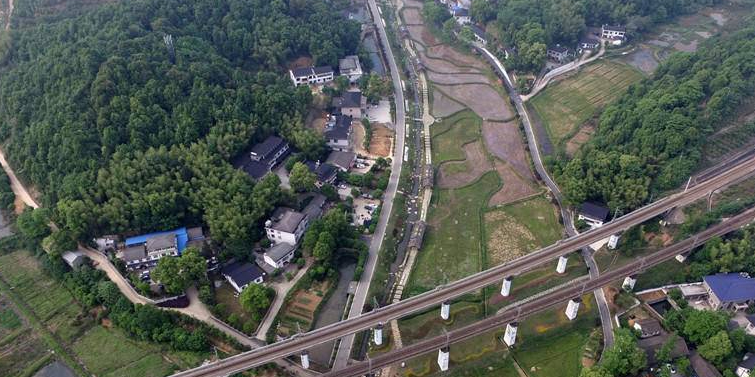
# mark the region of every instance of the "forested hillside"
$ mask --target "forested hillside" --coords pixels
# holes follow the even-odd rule
[[[672,56],[660,66],[652,77],[630,87],[626,94],[602,113],[596,133],[568,163],[555,166],[555,173],[569,199],[575,204],[587,199],[593,199],[606,202],[612,210],[637,208],[654,193],[677,187],[685,182],[701,160],[702,148],[708,136],[722,125],[726,118],[733,115],[739,104],[752,95],[755,88],[755,28],[751,22],[742,31],[723,37],[710,39],[694,54],[679,53]]]
[[[92,8],[77,16],[13,31],[11,49],[0,70],[0,136],[9,159],[20,175],[44,194],[45,205],[57,207],[56,220],[78,238],[104,232],[142,231],[205,222],[215,239],[239,245],[253,238],[259,222],[280,195],[275,181],[255,185],[246,175],[233,169],[227,162],[249,144],[278,132],[299,148],[316,154],[322,145],[321,137],[301,126],[301,118],[312,98],[307,88],[295,90],[285,76],[285,65],[299,56],[311,56],[316,64],[336,64],[339,56],[357,51],[360,26],[341,17],[342,1],[196,0],[142,0],[124,1]],[[174,63],[163,37],[172,34],[175,50]]]
[[[682,14],[691,13],[703,6],[711,6],[719,0],[590,0],[496,0],[473,0],[470,14],[478,22],[487,23],[491,21],[507,47],[516,46],[519,52],[510,63],[519,69],[537,71],[543,66],[546,56],[546,45],[558,43],[573,46],[588,26],[599,27],[603,24],[625,24],[630,34],[636,35],[659,23]]]

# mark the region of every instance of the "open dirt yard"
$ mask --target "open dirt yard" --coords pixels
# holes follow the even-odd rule
[[[458,65],[448,60],[428,57],[424,52],[421,51],[417,53],[420,57],[422,62],[428,70],[443,74],[477,73],[481,73],[480,69],[462,65]]]
[[[437,45],[441,42],[427,30],[424,26],[414,25],[410,25],[406,27],[412,40],[426,47]]]
[[[482,126],[482,133],[487,149],[496,157],[512,166],[517,173],[524,178],[530,181],[534,181],[524,144],[516,123],[512,122],[503,123],[499,122],[483,121]]]
[[[524,179],[513,170],[511,166],[497,159],[494,165],[503,183],[502,188],[491,197],[488,203],[489,206],[495,206],[510,203],[533,195],[538,192],[531,180]]]
[[[382,124],[378,123],[371,123],[372,132],[372,136],[369,147],[367,150],[363,147],[363,143],[365,135],[365,130],[361,122],[354,122],[353,127],[354,131],[353,135],[355,152],[359,155],[365,156],[373,158],[390,156],[393,146],[393,131]]]
[[[497,120],[504,121],[512,119],[513,114],[507,103],[501,97],[491,86],[483,84],[464,84],[460,85],[436,85],[439,89],[451,97],[467,106],[484,120]]]
[[[480,69],[485,69],[487,66],[480,60],[470,55],[463,54],[449,46],[443,44],[430,47],[425,52],[428,57],[433,58],[446,60],[460,66],[467,66]]]
[[[420,9],[416,8],[410,8],[406,7],[401,10],[401,14],[406,25],[423,25],[423,20]]]
[[[489,78],[481,74],[471,73],[466,73],[450,74],[431,71],[427,71],[427,76],[430,81],[439,84],[465,84],[469,83],[484,84],[490,84]]]
[[[466,108],[461,104],[434,88],[432,94],[431,114],[436,117],[446,117],[458,112]]]
[[[463,187],[470,184],[476,180],[483,174],[491,169],[492,167],[482,144],[479,140],[462,146],[465,154],[465,161],[451,161],[441,164],[439,169],[438,180],[439,187],[444,188],[456,188]]]

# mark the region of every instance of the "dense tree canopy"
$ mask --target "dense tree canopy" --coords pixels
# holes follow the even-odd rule
[[[605,350],[601,364],[602,367],[612,375],[617,377],[635,375],[646,366],[646,354],[637,346],[637,340],[632,332],[627,329],[623,328],[617,330],[615,336],[615,341],[612,347]]]
[[[199,251],[195,248],[186,248],[180,257],[174,258],[161,258],[152,273],[152,278],[164,285],[166,291],[171,294],[182,294],[192,283],[197,282],[206,281],[206,276],[207,264],[205,258],[200,255]]]
[[[597,131],[591,140],[567,163],[555,166],[554,170],[568,198],[575,204],[588,199],[603,201],[614,211],[632,209],[641,205],[654,193],[677,187],[685,181],[700,161],[705,140],[744,99],[752,95],[755,84],[755,28],[751,26],[731,35],[708,40],[695,54],[674,54],[658,68],[654,76],[634,85],[615,103],[607,107],[600,118]]]
[[[645,31],[653,25],[681,14],[692,12],[702,6],[715,4],[718,0],[628,0],[624,1],[608,0],[500,0],[496,1],[484,0],[473,0],[470,13],[477,22],[487,23],[492,21],[507,47],[515,46],[520,53],[512,58],[515,68],[538,71],[544,64],[545,46],[558,43],[574,45],[587,26],[600,26],[604,24],[625,24],[630,34]],[[534,34],[522,30],[537,30]]]
[[[248,241],[269,208],[268,190],[259,190],[244,174],[233,169],[228,162],[250,144],[278,132],[308,155],[323,153],[323,139],[300,124],[312,96],[306,88],[293,89],[284,72],[289,62],[301,56],[310,56],[315,64],[336,64],[339,56],[357,52],[360,25],[341,16],[342,1],[223,0],[219,1],[139,0],[118,2],[84,9],[78,15],[38,25],[30,24],[12,31],[12,45],[0,66],[0,137],[17,172],[44,193],[45,205],[57,208],[54,219],[80,239],[96,233],[141,231],[170,228],[181,224],[206,223],[215,239],[235,244]],[[162,39],[168,34],[172,35],[174,54]]]

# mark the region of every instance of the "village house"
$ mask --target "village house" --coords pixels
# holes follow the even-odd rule
[[[265,222],[265,227],[267,238],[274,244],[284,242],[292,245],[296,245],[302,237],[308,226],[308,219],[305,214],[295,211],[289,208],[282,207],[275,210],[270,219]]]
[[[228,265],[221,269],[221,273],[236,292],[241,293],[245,288],[251,284],[261,284],[264,282],[265,272],[256,265],[248,262],[240,262],[236,261]]]
[[[746,316],[747,324],[745,328],[745,331],[747,334],[755,336],[755,314],[751,314],[753,315],[748,315]]]
[[[600,227],[605,223],[608,217],[609,213],[609,209],[594,203],[590,202],[583,202],[578,213],[578,220],[582,220],[586,222],[591,228],[595,228]]]
[[[324,135],[327,146],[334,150],[343,151],[349,151],[351,147],[352,117],[347,115],[337,115],[326,124]]]
[[[290,263],[293,258],[295,254],[296,246],[283,242],[276,244],[266,251],[264,252],[263,256],[264,262],[274,268],[283,268]]]
[[[332,81],[334,78],[334,72],[331,66],[322,66],[320,67],[313,67],[297,68],[289,71],[290,77],[294,85],[294,86],[307,85],[317,85]]]
[[[621,45],[626,37],[626,28],[623,26],[615,25],[611,25],[603,24],[601,31],[601,38],[604,39],[609,40],[612,45]]]
[[[547,57],[559,63],[563,63],[567,61],[569,57],[569,49],[563,46],[557,45],[549,47],[547,50]]]
[[[319,188],[326,184],[332,184],[336,181],[338,173],[338,169],[334,166],[328,163],[320,163],[319,161],[315,162],[310,161],[306,161],[305,164],[311,172],[315,174],[316,179],[315,186]]]
[[[582,53],[583,51],[590,50],[590,51],[599,49],[600,45],[600,41],[596,39],[587,37],[589,38],[587,38],[581,39],[578,44],[578,53]]]
[[[658,335],[662,332],[662,328],[660,323],[658,320],[651,318],[646,318],[634,322],[633,328],[640,332],[640,338],[646,338]]]
[[[147,267],[154,267],[160,259],[166,256],[179,256],[185,249],[190,241],[195,241],[190,239],[187,228],[183,227],[175,230],[162,232],[157,232],[138,236],[130,237],[125,240],[125,247],[117,253],[117,257],[125,262],[128,269],[132,270]]]
[[[334,98],[333,102],[333,106],[339,110],[341,115],[349,116],[355,119],[361,119],[364,115],[365,109],[366,111],[367,98],[363,96],[360,91],[349,91],[342,94],[342,96]]]
[[[657,352],[661,347],[668,342],[671,336],[676,337],[670,353],[671,358],[674,359],[688,356],[690,352],[683,338],[679,336],[669,334],[662,330],[660,334],[638,340],[637,345],[641,349],[646,353],[647,361],[647,366],[653,366],[658,364],[657,356]]]
[[[339,71],[341,76],[345,76],[349,79],[350,83],[355,83],[362,77],[363,73],[359,60],[358,56],[354,55],[350,55],[343,58],[344,59],[339,59]]]
[[[744,311],[751,305],[755,303],[755,279],[739,273],[722,273],[704,277],[703,281],[703,285],[707,292],[709,305],[716,310],[721,310]]]
[[[739,377],[750,377],[752,374],[754,368],[755,370],[755,354],[751,353],[747,353],[744,357],[742,361],[737,365],[736,374]]]
[[[343,172],[349,171],[356,161],[357,156],[354,152],[332,151],[327,158],[326,163],[334,166]]]
[[[692,351],[689,358],[692,368],[697,377],[723,377],[718,370],[706,360],[701,357],[697,351]]]
[[[62,257],[66,264],[74,270],[78,270],[81,266],[85,264],[87,258],[82,251],[74,250],[76,251],[67,251],[62,254]]]
[[[471,18],[470,18],[468,9],[457,6],[453,8],[452,9],[452,15],[455,20],[457,24],[462,26],[470,23],[471,22]]]
[[[486,32],[480,27],[474,24],[470,24],[469,27],[473,33],[476,41],[483,45],[486,45],[488,40],[488,36]]]
[[[254,145],[248,153],[244,153],[234,162],[234,166],[242,170],[255,180],[259,180],[269,173],[290,154],[290,146],[285,140],[277,136],[269,136],[262,142]]]

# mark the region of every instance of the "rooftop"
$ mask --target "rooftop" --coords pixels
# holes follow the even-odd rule
[[[62,258],[69,263],[72,263],[78,258],[84,257],[84,254],[80,251],[77,250],[73,251],[67,251],[62,254]]]
[[[176,247],[176,235],[168,233],[164,234],[156,235],[147,239],[146,243],[146,247],[148,251],[162,249],[172,247]]]
[[[335,121],[331,122],[326,125],[326,129],[324,133],[326,139],[331,139],[340,140],[347,139],[349,135],[351,127],[352,120],[351,116],[339,115],[335,117]]]
[[[320,74],[333,73],[333,68],[329,66],[319,66],[321,67],[316,67],[312,68],[312,69],[314,73],[319,75]]]
[[[174,230],[161,232],[157,232],[131,237],[127,238],[125,241],[125,245],[127,248],[131,246],[142,245],[147,244],[149,239],[156,237],[160,237],[166,235],[173,235],[179,252],[182,252],[186,247],[188,240],[187,228],[183,227]]]
[[[697,351],[693,351],[690,356],[689,360],[694,371],[699,377],[721,377],[721,375],[715,367],[714,367],[697,353]]]
[[[264,159],[273,154],[281,147],[286,143],[282,138],[275,136],[268,136],[264,141],[253,146],[251,150],[251,154],[255,156],[259,156],[260,158]]]
[[[340,107],[345,107],[352,108],[357,107],[357,108],[361,107],[362,103],[362,97],[361,92],[357,91],[350,91],[342,94],[340,103]]]
[[[667,333],[663,332],[659,335],[658,335],[638,340],[638,347],[645,351],[647,358],[647,365],[653,365],[657,364],[656,351],[664,345],[671,335]],[[684,340],[680,337],[676,335],[676,341],[671,352],[671,357],[676,358],[688,355],[689,354],[689,350]]]
[[[299,77],[304,77],[317,74],[332,73],[333,71],[332,67],[328,66],[313,67],[308,67],[296,68],[291,70],[294,76]]]
[[[339,69],[343,74],[345,71],[362,70],[360,65],[358,56],[354,55],[350,55],[343,58],[344,59],[339,59]]]
[[[744,276],[738,273],[725,273],[706,276],[704,280],[710,288],[721,301],[728,302],[741,302],[751,300],[755,300],[755,279]]]
[[[475,35],[476,35],[481,38],[486,39],[487,37],[487,35],[484,30],[480,27],[474,24],[470,24],[469,27]]]
[[[240,262],[236,261],[222,268],[221,273],[235,282],[240,287],[244,286],[265,275],[264,271],[254,264],[246,262]]]
[[[605,24],[601,27],[605,30],[621,32],[625,32],[626,31],[626,27],[625,26],[615,25],[611,25]]]
[[[597,220],[601,221],[605,221],[608,217],[609,213],[609,209],[603,206],[596,203],[590,202],[584,202],[580,207],[580,214],[586,217]]]
[[[143,245],[137,245],[133,246],[128,246],[124,249],[119,252],[120,256],[125,262],[136,261],[146,258],[146,250]]]
[[[457,8],[454,8],[454,16],[458,17],[462,17],[467,16],[469,15],[468,10],[469,9],[459,7],[455,7]]]
[[[318,219],[321,215],[323,211],[323,207],[326,201],[326,197],[319,193],[312,193],[313,197],[311,201],[307,205],[302,212],[311,220]]]
[[[582,38],[579,42],[580,44],[584,44],[599,45],[600,43],[601,42],[597,39],[590,37],[585,37],[587,38]]]
[[[549,49],[547,50],[553,51],[557,53],[562,54],[568,52],[568,48],[563,46],[557,45],[547,48]]]
[[[748,352],[740,363],[738,363],[738,367],[741,367],[749,370],[753,370],[754,367],[755,369],[755,354],[751,353]]]
[[[308,161],[304,164],[306,164],[310,171],[314,173],[317,177],[318,181],[323,182],[328,181],[336,176],[338,172],[336,167],[328,163],[319,163]]]
[[[651,318],[647,318],[638,320],[634,323],[641,328],[641,332],[644,337],[651,336],[659,333],[662,329],[660,322],[658,320]]]
[[[285,208],[281,207],[281,208],[276,209],[271,218],[272,224],[270,224],[269,228],[283,232],[289,233],[293,233],[301,222],[305,219],[305,215],[289,208]]]
[[[295,246],[284,242],[279,242],[266,251],[265,250],[265,254],[273,260],[277,262],[284,257],[294,250],[295,250]]]
[[[347,170],[351,167],[354,162],[356,158],[356,154],[352,152],[332,151],[328,156],[326,163],[331,164],[343,170]]]

